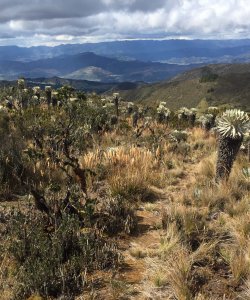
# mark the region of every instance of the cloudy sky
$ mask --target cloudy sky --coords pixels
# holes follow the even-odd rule
[[[36,45],[55,45],[65,43],[90,42],[123,39],[162,38],[184,38],[188,39],[201,38],[207,39],[212,38],[224,39],[229,38],[250,38],[250,0],[52,0],[0,0],[0,45],[12,44],[29,46]]]

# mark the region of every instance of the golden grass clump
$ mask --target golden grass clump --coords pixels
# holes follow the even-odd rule
[[[250,268],[249,253],[246,252],[244,248],[239,248],[236,244],[234,245],[230,244],[223,247],[222,247],[220,252],[222,257],[229,266],[232,274],[232,279],[234,284],[238,284],[241,283],[249,276],[250,272]]]
[[[215,152],[214,154],[213,152],[210,156],[204,159],[199,163],[197,172],[205,179],[207,180],[211,180],[214,178],[215,174],[216,155]]]
[[[146,197],[149,191],[149,188],[155,179],[157,171],[154,169],[157,163],[153,153],[146,149],[134,147],[126,151],[126,149],[122,148],[115,152],[111,151],[105,154],[105,160],[107,167],[109,171],[109,175],[107,179],[112,193],[116,195],[116,194],[120,194],[126,197],[130,197],[134,199]]]
[[[157,167],[158,163],[154,153],[146,148],[133,146],[129,148],[127,147],[122,146],[110,148],[104,151],[97,150],[89,153],[82,157],[81,162],[82,166],[95,170],[99,164],[105,169],[107,174],[106,179],[113,195],[119,194],[127,197],[131,197],[134,199],[148,194],[150,185],[158,183],[163,180],[163,175]]]
[[[136,146],[128,147],[121,146],[119,147],[111,147],[104,151],[98,149],[92,152],[89,152],[83,156],[81,160],[81,164],[86,167],[90,167],[94,169],[97,165],[101,163],[107,167],[120,167],[129,165],[129,167],[138,167],[141,165],[146,169],[149,165],[153,166],[156,162],[154,155],[151,151],[145,148],[134,147]]]
[[[188,142],[191,146],[193,149],[193,153],[191,154],[199,157],[200,156],[205,156],[203,155],[207,153],[210,154],[215,151],[216,151],[217,147],[217,144],[216,137],[213,133],[209,133],[204,130],[205,129],[195,127],[189,131]],[[196,154],[195,152],[198,150]]]
[[[193,134],[189,135],[189,140],[193,142],[198,142],[196,141],[204,140],[207,134],[202,128],[196,127],[192,129],[191,128],[191,133]]]
[[[146,277],[148,288],[148,294],[155,299],[165,299],[165,298],[159,298],[164,295],[167,299],[191,300],[192,298],[191,292],[189,288],[189,277],[192,265],[188,252],[182,247],[178,247],[178,250],[168,256],[168,259],[164,260],[160,259],[156,260],[155,258],[146,258],[147,268],[147,277]]]
[[[250,300],[250,279],[249,278],[246,282],[245,280],[245,285],[244,289],[241,294],[239,298],[239,299],[244,300]]]
[[[88,152],[88,153],[84,155],[81,159],[81,165],[86,168],[93,169],[95,169],[99,163],[101,158],[101,152],[98,148],[97,150]]]
[[[167,271],[167,275],[169,283],[172,289],[173,293],[176,298],[176,299],[185,300],[190,300],[192,299],[192,295],[189,286],[189,276],[191,271],[192,263],[186,250],[183,249],[181,252],[180,250],[171,262],[170,260],[168,266]]]

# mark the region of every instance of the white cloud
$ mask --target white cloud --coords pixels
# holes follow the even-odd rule
[[[69,1],[59,0],[52,2],[48,0],[39,1],[31,0],[26,4],[20,0],[9,1],[0,0],[1,15],[0,20],[0,43],[5,43],[38,44],[69,42],[93,41],[145,37],[160,37],[164,38],[184,36],[188,38],[250,38],[250,9],[249,0],[142,0],[73,0]],[[10,36],[6,38],[6,27]]]
[[[21,20],[12,20],[9,22],[9,26],[11,30],[16,31],[23,30],[24,28],[24,22]]]

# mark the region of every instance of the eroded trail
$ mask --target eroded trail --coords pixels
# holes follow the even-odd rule
[[[150,187],[156,196],[157,200],[151,203],[143,203],[137,213],[139,221],[138,230],[136,234],[121,243],[123,251],[124,261],[124,267],[119,275],[117,279],[125,282],[130,288],[130,290],[125,297],[124,296],[120,299],[136,299],[140,300],[147,299],[151,299],[147,294],[147,287],[144,281],[148,275],[147,262],[148,256],[153,256],[159,247],[163,233],[162,226],[162,213],[175,199],[180,197],[186,193],[191,186],[195,184],[196,172],[198,163],[183,167],[183,178],[178,180],[174,186],[170,186],[165,189],[161,189],[154,187]]]

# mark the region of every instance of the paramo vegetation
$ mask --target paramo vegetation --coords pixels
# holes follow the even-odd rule
[[[110,95],[85,94],[67,86],[54,90],[51,86],[27,88],[24,80],[20,79],[14,87],[3,88],[0,92],[0,261],[0,283],[1,299],[175,299],[181,300],[250,299],[250,228],[249,224],[250,204],[250,121],[248,113],[235,108],[215,107],[169,110],[166,102],[160,102],[157,107],[148,107],[131,102],[122,101],[118,92]]]

